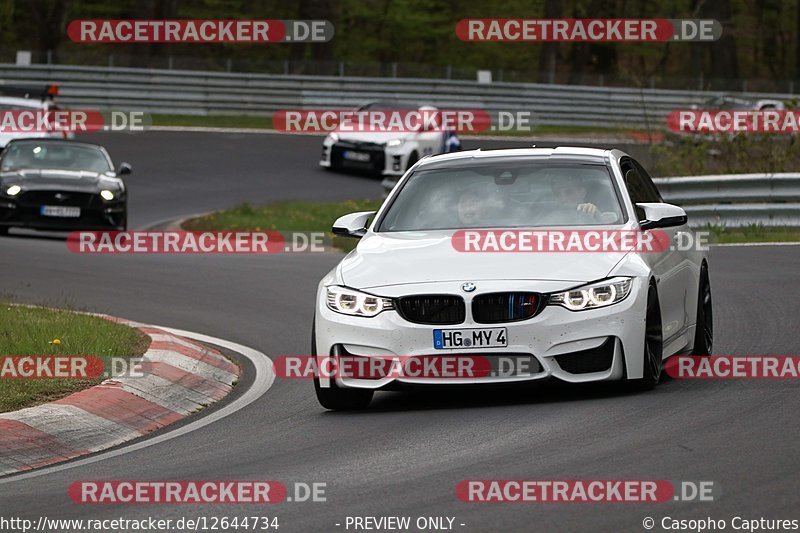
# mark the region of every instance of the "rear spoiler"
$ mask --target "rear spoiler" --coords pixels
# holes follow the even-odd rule
[[[59,91],[58,85],[52,84],[41,86],[21,86],[5,85],[0,80],[0,96],[12,96],[24,98],[33,98],[43,100],[51,100],[58,95]]]

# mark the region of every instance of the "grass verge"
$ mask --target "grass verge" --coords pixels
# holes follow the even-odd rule
[[[334,203],[294,201],[281,202],[262,206],[253,206],[246,203],[227,210],[188,220],[183,223],[183,229],[193,231],[232,231],[237,230],[319,232],[328,232],[335,247],[348,252],[354,248],[358,241],[354,239],[335,237],[329,233],[332,224],[338,217],[352,212],[377,210],[382,200],[347,200]],[[769,242],[800,242],[800,227],[771,227],[756,224],[737,228],[715,225],[701,227],[697,230],[710,232],[710,242],[723,244],[736,243]]]
[[[218,115],[203,116],[198,115],[152,114],[152,126],[203,127],[249,129],[274,129],[271,117],[264,116]],[[481,136],[486,135],[514,137],[528,137],[534,135],[561,134],[570,135],[590,134],[599,135],[623,135],[632,133],[646,136],[646,132],[635,130],[631,128],[613,127],[595,127],[560,125],[541,125],[533,127],[532,131],[486,131],[473,134],[465,133],[458,134],[467,139],[475,135]]]
[[[771,227],[755,224],[736,228],[723,226],[716,226],[712,225],[697,229],[700,231],[709,231],[711,234],[711,242],[720,244],[778,242],[800,242],[800,227]]]
[[[269,129],[273,129],[272,118],[263,116],[215,115],[208,116],[190,115],[156,114],[152,114],[152,126],[207,127],[232,128]]]
[[[183,223],[183,229],[191,231],[233,231],[237,230],[315,232],[326,232],[332,240],[334,246],[345,251],[352,250],[357,243],[356,239],[334,237],[330,232],[333,222],[339,217],[352,212],[377,210],[383,200],[368,200],[349,200],[338,202],[321,202],[287,201],[261,206],[255,206],[245,203],[230,209],[217,212],[204,216],[188,220]]]
[[[139,357],[146,351],[150,341],[146,335],[133,328],[97,317],[80,314],[65,310],[56,310],[12,305],[7,302],[0,302],[0,356],[97,356],[105,360],[109,357]],[[11,411],[58,399],[101,382],[103,378],[91,379],[30,379],[0,378],[0,412]]]

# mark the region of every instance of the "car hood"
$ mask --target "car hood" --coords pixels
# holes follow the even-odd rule
[[[25,169],[16,171],[0,173],[0,181],[4,186],[14,184],[20,185],[24,190],[59,190],[82,191],[96,191],[103,188],[116,189],[120,188],[122,182],[119,178],[108,176],[107,174],[90,171],[81,171],[50,169]]]
[[[627,252],[546,252],[536,253],[516,252],[498,253],[486,252],[478,253],[457,251],[451,243],[452,231],[432,231],[428,232],[396,232],[368,233],[359,243],[357,248],[341,261],[338,272],[344,284],[353,288],[364,289],[392,285],[430,282],[491,280],[506,279],[561,281],[580,283],[592,281],[606,277]]]
[[[406,139],[413,135],[413,132],[342,132],[336,131],[340,141],[353,142],[366,142],[380,144],[384,144],[390,140],[395,139]]]

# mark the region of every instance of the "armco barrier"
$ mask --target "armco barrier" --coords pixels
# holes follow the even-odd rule
[[[60,99],[65,105],[74,107],[132,109],[155,113],[206,115],[213,114],[271,115],[275,110],[305,108],[353,108],[367,101],[384,98],[404,99],[443,107],[466,109],[477,108],[486,110],[494,117],[499,110],[531,112],[532,123],[545,125],[608,126],[639,128],[655,127],[662,130],[667,114],[673,110],[690,108],[722,93],[652,89],[643,89],[500,82],[482,84],[472,81],[429,79],[278,75],[100,67],[45,65],[19,66],[0,63],[0,82],[8,84],[28,84],[58,83],[62,89]],[[792,98],[790,94],[736,93],[739,97],[782,99]]]
[[[719,93],[651,89],[612,88],[546,84],[502,83],[480,84],[468,81],[421,79],[363,78],[324,76],[297,76],[99,67],[44,65],[21,66],[0,64],[0,82],[11,85],[58,83],[61,90],[59,99],[64,105],[74,107],[128,109],[157,113],[205,115],[214,114],[242,114],[267,116],[280,109],[317,108],[352,108],[367,101],[384,98],[405,99],[450,108],[479,108],[494,113],[501,110],[533,112],[534,123],[552,125],[643,127],[663,127],[668,112],[700,104]],[[737,226],[751,224],[800,226],[800,176],[795,174],[745,175],[664,178],[657,181],[666,199],[685,208],[693,225],[718,224]],[[788,99],[793,95],[764,93],[736,93],[741,97],[756,99]]]
[[[707,224],[722,225],[734,227],[756,224],[767,226],[800,226],[800,174],[790,173],[776,173],[774,174],[743,174],[661,178],[654,180],[665,200],[683,207],[687,213],[692,226],[702,226]]]

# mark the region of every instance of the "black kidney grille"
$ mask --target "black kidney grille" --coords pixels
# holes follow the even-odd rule
[[[529,292],[511,292],[509,293],[498,293],[482,294],[475,297],[472,302],[472,312],[474,321],[478,323],[496,323],[520,321],[528,319],[539,313],[544,299],[540,294]]]
[[[443,325],[463,323],[466,317],[464,300],[459,296],[441,294],[437,295],[420,295],[403,297],[398,300],[398,311],[403,318],[411,322],[423,324],[436,324]]]

